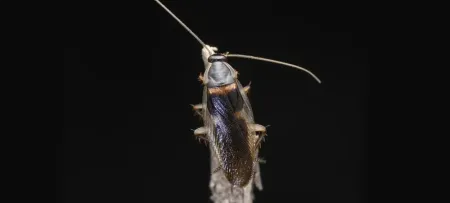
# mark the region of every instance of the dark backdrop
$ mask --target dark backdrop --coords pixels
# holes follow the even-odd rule
[[[201,102],[202,86],[197,77],[204,69],[201,57],[201,45],[153,0],[141,4],[107,3],[99,5],[74,3],[66,6],[64,21],[64,125],[60,144],[57,153],[58,166],[57,189],[64,203],[111,202],[209,202],[209,152],[207,147],[194,138],[191,130],[201,126],[201,121],[194,114],[190,105]],[[250,96],[257,124],[270,125],[260,154],[268,163],[261,165],[264,191],[256,193],[256,202],[338,202],[353,203],[367,201],[367,152],[369,63],[366,30],[368,26],[366,5],[319,2],[315,4],[294,1],[163,1],[167,7],[186,23],[205,43],[219,47],[219,51],[261,56],[293,63],[309,69],[324,82],[319,84],[305,72],[275,64],[236,58],[230,59],[230,64],[240,73],[239,77],[243,86],[252,81]]]

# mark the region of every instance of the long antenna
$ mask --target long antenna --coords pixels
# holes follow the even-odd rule
[[[167,8],[158,0],[155,0],[156,2],[174,18],[195,38],[196,38],[199,43],[204,47],[207,45],[192,31],[179,19]]]
[[[274,60],[261,57],[237,54],[227,54],[229,53],[225,54],[227,57],[234,57],[251,59],[256,60],[264,61],[283,65],[295,68],[301,70],[302,70],[310,74],[316,80],[320,83],[321,83],[320,79],[311,72],[308,70],[298,66],[284,62]],[[205,44],[194,32],[190,29],[175,15],[166,7],[158,0],[154,0],[165,10],[176,20],[195,38],[196,38],[198,42],[212,54],[214,53],[210,48],[210,47]]]
[[[284,62],[279,61],[265,58],[253,56],[248,55],[234,54],[225,54],[226,57],[231,57],[246,58],[248,59],[259,60],[274,63],[283,65],[295,68],[306,72],[310,74],[314,79],[318,81],[318,83],[321,83],[320,79],[311,72],[308,70],[299,66],[298,66]]]

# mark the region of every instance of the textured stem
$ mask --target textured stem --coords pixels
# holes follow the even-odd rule
[[[219,166],[217,158],[216,158],[214,150],[210,146],[211,164],[211,177],[209,186],[212,194],[210,198],[214,203],[253,203],[253,195],[252,191],[253,183],[252,179],[249,184],[244,188],[234,187],[227,181],[222,171],[221,170],[213,174],[214,169],[215,169]]]

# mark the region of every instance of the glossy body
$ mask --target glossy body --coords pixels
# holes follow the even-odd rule
[[[210,68],[206,69],[204,76],[200,78],[205,85],[202,108],[203,112],[201,113],[205,125],[204,130],[205,137],[213,148],[220,164],[220,168],[224,173],[228,181],[235,186],[244,187],[249,183],[255,172],[255,164],[258,164],[257,158],[259,142],[262,135],[257,135],[257,131],[265,128],[254,123],[250,104],[246,95],[246,91],[237,79],[237,73],[226,61],[226,57],[220,54],[210,55],[208,60],[211,64]]]

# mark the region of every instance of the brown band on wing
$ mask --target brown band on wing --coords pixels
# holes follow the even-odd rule
[[[212,88],[208,88],[208,90],[209,94],[222,95],[228,94],[230,92],[236,89],[237,87],[236,83],[233,83],[231,84],[219,87]]]
[[[243,110],[242,108],[241,110],[234,112],[234,116],[239,119],[243,118],[242,112]]]

